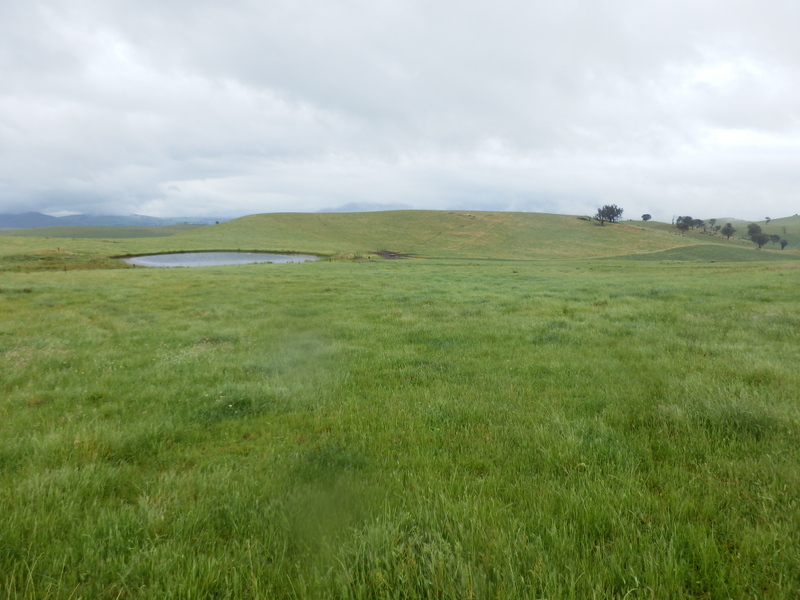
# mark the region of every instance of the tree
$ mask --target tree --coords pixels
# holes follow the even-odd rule
[[[750,236],[751,240],[758,245],[759,251],[766,243],[770,241],[770,237],[767,233],[759,232]]]
[[[675,226],[680,230],[682,234],[686,231],[691,227],[694,220],[691,216],[679,216],[675,221]]]
[[[642,221],[648,221],[652,219],[652,216],[649,214],[643,214],[641,218],[642,218]]]
[[[603,226],[605,221],[613,223],[620,219],[624,209],[622,209],[613,204],[611,205],[605,205],[597,210],[597,212],[594,218],[600,221]]]
[[[788,241],[784,239],[781,239],[780,242],[781,250],[782,250],[788,245]]]
[[[768,223],[772,220],[771,219],[770,217],[765,217],[765,220],[766,224],[770,224]]]
[[[713,218],[711,220],[710,218],[708,222],[711,227],[714,228],[716,223],[717,219]]]
[[[770,239],[773,245],[781,240],[780,236],[776,234],[771,234],[770,237]]]
[[[752,240],[752,236],[758,234],[762,232],[761,228],[758,224],[752,223],[747,226],[748,234],[748,235]]]
[[[727,240],[728,239],[737,231],[731,224],[732,223],[726,223],[724,227],[721,229],[720,233],[725,236]]]

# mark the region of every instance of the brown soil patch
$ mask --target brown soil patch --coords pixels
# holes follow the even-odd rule
[[[392,260],[400,258],[408,258],[412,256],[410,255],[386,250],[382,250],[375,253],[383,258]]]

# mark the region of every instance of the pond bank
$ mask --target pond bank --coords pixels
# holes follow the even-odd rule
[[[258,263],[290,263],[314,261],[319,260],[319,256],[300,254],[278,254],[254,252],[192,252],[188,253],[174,253],[131,257],[120,259],[135,266],[154,267],[195,267],[239,265]]]

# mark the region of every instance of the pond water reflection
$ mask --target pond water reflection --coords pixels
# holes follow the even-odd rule
[[[303,262],[319,260],[319,256],[296,254],[276,254],[252,252],[197,252],[195,253],[182,253],[141,256],[122,259],[126,263],[138,266],[153,267],[197,267],[250,264],[255,263],[286,263]]]

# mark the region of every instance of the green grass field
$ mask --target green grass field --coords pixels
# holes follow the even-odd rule
[[[478,230],[479,215],[376,213],[366,215],[257,216],[160,238],[54,239],[0,235],[0,598],[796,598],[800,587],[800,419],[798,362],[800,351],[800,255],[795,251],[765,251],[626,224],[601,227],[572,217],[497,215]],[[325,252],[336,260],[312,263],[188,269],[109,268],[119,254],[161,250],[237,249]],[[381,248],[426,257],[401,260],[367,258]]]

